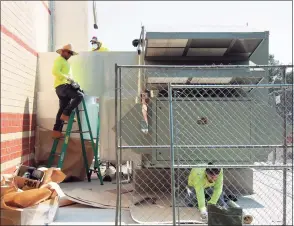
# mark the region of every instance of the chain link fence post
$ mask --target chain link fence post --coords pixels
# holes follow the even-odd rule
[[[287,114],[286,109],[287,111],[286,100],[286,90],[287,89],[283,88],[283,98],[282,102],[283,110],[283,138],[284,143],[283,150],[283,164],[286,165],[287,163]],[[287,225],[287,181],[287,170],[285,167],[283,170],[283,225]],[[284,67],[282,67],[282,80],[284,84],[287,84],[286,79],[286,68]]]
[[[169,115],[170,133],[170,153],[171,159],[170,163],[171,171],[171,189],[172,195],[173,221],[173,225],[177,224],[176,223],[176,218],[175,199],[175,187],[176,189],[175,182],[175,175],[174,162],[175,164],[174,155],[174,136],[173,113],[173,91],[171,86],[169,82],[168,86],[169,98]]]
[[[118,66],[119,65],[115,64],[115,147],[116,159],[116,163],[119,164],[118,149],[119,149],[118,142],[118,88],[119,90],[118,81]],[[117,226],[119,225],[119,221],[118,217],[120,209],[119,211],[119,193],[117,193],[116,205],[115,220],[115,225]],[[119,175],[120,174],[116,173],[117,190],[119,190]]]

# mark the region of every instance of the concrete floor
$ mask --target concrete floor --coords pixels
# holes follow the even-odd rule
[[[247,206],[246,211],[250,213],[254,216],[254,220],[253,225],[282,225],[283,213],[283,172],[280,170],[262,170],[256,171],[255,169],[254,174],[254,190],[255,194],[249,197],[253,199],[257,202],[263,206],[255,209],[253,206]],[[286,211],[287,215],[286,220],[286,225],[293,225],[293,174],[290,170],[287,173],[286,204]]]
[[[254,220],[252,225],[282,225],[283,195],[282,171],[266,170],[254,171],[254,190],[255,194],[244,198],[239,201],[239,205],[243,207],[246,211],[248,213],[254,216]],[[101,209],[83,205],[77,204],[75,205],[60,208],[57,216],[55,222],[49,225],[114,225],[115,221],[115,209]],[[77,188],[90,188],[102,191],[116,188],[116,184],[106,183],[102,186],[100,184],[98,179],[93,179],[90,183],[86,181],[82,182],[66,183],[61,184],[62,191],[70,190]],[[292,184],[293,176],[292,172],[288,171],[287,174],[287,225],[293,225],[293,189]],[[138,224],[132,220],[132,219],[129,211],[122,211],[122,225],[129,225]]]
[[[84,205],[80,204],[76,204],[68,206],[59,208],[59,210],[55,221],[49,225],[115,225],[115,209],[102,209]],[[71,182],[59,184],[64,193],[65,192],[76,188],[89,189],[87,188],[96,189],[102,192],[106,190],[112,189],[116,189],[116,184],[114,184],[107,182],[102,186],[97,178],[93,178],[90,183],[86,181],[82,182]],[[132,219],[129,211],[122,211],[122,225],[136,224]]]
[[[94,208],[83,205],[77,204],[77,205],[65,207],[60,208],[56,219],[55,222],[54,222],[49,225],[114,225],[115,223],[115,209],[102,209]],[[129,211],[124,211],[122,214],[122,224],[125,225],[132,224],[132,220]]]

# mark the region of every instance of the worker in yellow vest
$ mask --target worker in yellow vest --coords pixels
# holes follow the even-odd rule
[[[102,42],[100,40],[99,42],[96,36],[93,36],[90,42],[91,42],[92,46],[92,51],[98,51],[100,52],[107,51],[109,50],[105,47],[104,47]]]
[[[69,44],[56,51],[60,56],[55,59],[52,70],[52,73],[55,79],[54,82],[54,87],[59,100],[59,108],[58,112],[56,116],[56,120],[55,124],[53,128],[53,132],[52,136],[54,139],[63,137],[62,130],[64,122],[68,122],[71,112],[79,105],[85,95],[80,91],[76,89],[71,85],[74,82],[70,74],[70,65],[68,61],[71,56],[77,55],[77,53],[72,50],[72,46]]]
[[[196,206],[199,210],[201,214],[201,217],[203,220],[207,219],[207,212],[206,203],[215,205],[217,204],[222,207],[227,208],[228,207],[226,203],[224,198],[223,187],[223,169],[215,168],[194,168],[192,169],[188,178],[188,186],[186,187],[188,195],[186,202],[187,205],[191,207]],[[212,163],[208,163],[208,165],[212,165]]]

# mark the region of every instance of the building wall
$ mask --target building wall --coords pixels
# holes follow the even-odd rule
[[[10,173],[14,171],[16,166],[21,163],[26,164],[32,164],[33,154],[34,153],[36,109],[35,98],[35,89],[38,52],[48,52],[48,35],[49,21],[51,13],[48,7],[48,1],[1,1],[1,173]]]
[[[89,14],[91,12],[89,8],[92,5],[87,1],[54,1],[54,9],[53,13],[54,17],[54,50],[55,50],[69,43],[72,44],[75,51],[88,51],[89,49],[90,36],[89,31],[90,27],[88,25],[90,19]]]

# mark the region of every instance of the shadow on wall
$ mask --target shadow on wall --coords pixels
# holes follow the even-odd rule
[[[29,101],[28,97],[27,97],[25,102],[23,116],[22,127],[22,132],[29,131],[30,123],[29,106]],[[29,153],[29,146],[30,144],[29,139],[31,138],[24,138],[23,137],[22,142],[21,149],[22,147],[21,159],[21,164],[23,164],[27,165],[26,162],[25,156]]]
[[[40,72],[39,63],[39,57],[38,55],[36,62],[36,74],[34,84],[34,94],[32,112],[32,116],[33,114],[32,120],[31,131],[34,131],[34,135],[30,140],[30,150],[33,150],[29,153],[34,154],[33,158],[30,160],[30,164],[36,166],[35,156],[35,152],[36,146],[35,148],[36,140],[36,135],[37,129],[36,131],[37,123],[37,118],[35,114],[33,113],[37,112],[34,110],[37,109],[37,96],[39,86],[38,85]]]
[[[37,88],[39,69],[38,64],[39,66],[39,60],[37,57],[36,62],[36,73],[35,77],[33,95],[34,93],[33,100],[33,104],[31,112],[30,110],[30,106],[29,99],[27,96],[25,103],[24,109],[22,131],[28,131],[30,136],[26,137],[28,138],[22,139],[22,146],[21,163],[27,165],[32,166],[36,166],[34,158],[26,158],[31,156],[30,155],[35,153],[35,135],[31,136],[31,133],[36,131],[36,122],[35,111],[37,103],[36,92],[37,94]]]
[[[21,164],[29,165],[30,166],[34,165],[32,159],[28,159],[27,156],[29,156],[31,154],[34,147],[34,137],[29,136],[22,139],[22,143],[21,148],[22,148],[21,153]],[[22,131],[25,132],[30,132],[36,130],[34,129],[35,123],[35,117],[31,116],[30,107],[29,98],[27,97],[25,102],[23,116],[22,127]]]

